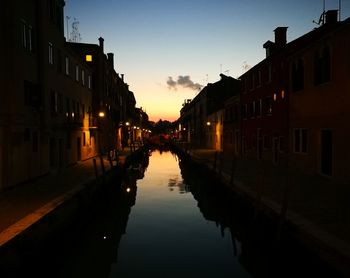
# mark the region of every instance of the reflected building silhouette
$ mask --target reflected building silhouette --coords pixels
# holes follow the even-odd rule
[[[178,178],[179,177],[169,178],[168,186],[170,191],[174,191],[175,188],[178,188],[178,192],[181,194],[188,193],[190,192],[190,190],[188,186],[183,180],[179,181]]]
[[[253,207],[243,200],[239,198],[229,189],[209,175],[203,175],[203,169],[197,171],[194,165],[186,162],[186,160],[180,159],[179,164],[184,183],[190,191],[197,202],[200,211],[206,220],[214,222],[220,230],[222,237],[230,236],[232,243],[233,257],[237,257],[240,264],[255,277],[297,277],[302,273],[314,277],[336,277],[333,271],[319,261],[319,258],[301,246],[295,238],[285,238],[282,246],[275,245],[275,240],[276,230],[273,222],[269,218],[261,216],[255,219]],[[328,273],[328,276],[322,276],[321,273]]]

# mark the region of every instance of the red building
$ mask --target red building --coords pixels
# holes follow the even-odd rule
[[[266,58],[241,76],[242,85],[241,100],[241,150],[243,157],[251,159],[266,160],[278,164],[283,160],[287,151],[288,125],[288,74],[289,76],[288,66],[284,61],[284,57],[286,49],[286,35],[287,27],[278,27],[275,31],[275,42],[267,41],[263,46],[266,50]]]

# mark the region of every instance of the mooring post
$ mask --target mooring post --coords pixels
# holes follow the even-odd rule
[[[94,170],[96,178],[97,180],[98,176],[98,170],[96,160],[97,159],[93,158],[93,162]]]

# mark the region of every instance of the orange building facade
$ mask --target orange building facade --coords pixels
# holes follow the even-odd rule
[[[337,22],[337,11],[327,11],[324,25],[290,43],[289,49],[290,79],[290,111],[289,115],[290,127],[290,163],[292,167],[312,175],[317,174],[332,178],[338,181],[350,182],[350,147],[349,143],[350,133],[349,123],[350,117],[350,85],[349,81],[350,73],[350,18],[342,22]]]

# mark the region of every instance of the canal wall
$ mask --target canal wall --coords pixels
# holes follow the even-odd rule
[[[99,202],[103,201],[105,195],[111,190],[115,190],[120,186],[122,177],[127,167],[136,160],[140,158],[146,147],[143,147],[121,158],[122,163],[115,165],[110,161],[106,160],[94,161],[95,171],[95,177],[89,180],[75,186],[70,190],[48,202],[43,206],[27,215],[0,233],[0,277],[18,277],[26,272],[25,270],[31,268],[36,260],[42,260],[46,252],[49,253],[47,248],[51,249],[69,239],[70,235],[84,220],[94,206],[98,206]]]
[[[221,186],[227,188],[227,194],[232,194],[231,198],[237,205],[233,211],[238,210],[241,215],[237,215],[248,228],[245,232],[250,239],[246,241],[246,244],[252,245],[251,250],[256,245],[261,245],[264,250],[273,258],[279,261],[283,258],[283,253],[287,252],[295,254],[299,261],[306,260],[311,264],[322,265],[322,270],[321,275],[328,273],[332,274],[338,273],[340,277],[350,277],[349,258],[346,248],[334,248],[334,245],[342,247],[342,242],[334,242],[334,238],[323,231],[308,221],[288,210],[288,217],[281,212],[281,206],[271,201],[264,198],[256,191],[250,190],[238,181],[233,181],[232,177],[214,165],[210,162],[193,157],[189,151],[174,145],[171,148],[178,154],[180,159],[186,161],[194,171],[198,171],[207,180],[211,181],[214,186]],[[257,257],[257,263],[262,260]],[[251,249],[247,245],[245,249]]]

